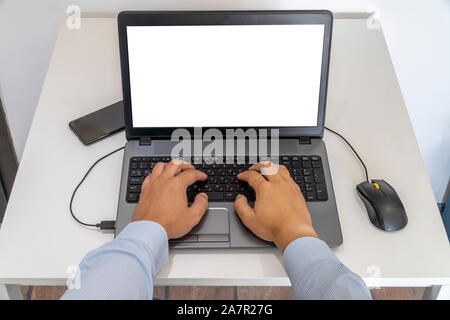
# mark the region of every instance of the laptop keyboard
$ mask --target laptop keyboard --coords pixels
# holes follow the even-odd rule
[[[233,164],[222,164],[214,163],[210,164],[203,162],[200,164],[193,163],[194,167],[208,175],[208,179],[203,182],[198,182],[188,187],[187,194],[189,202],[192,202],[197,194],[204,191],[208,196],[209,201],[216,201],[233,202],[238,194],[244,194],[251,202],[255,201],[255,192],[246,182],[240,181],[236,178],[237,174],[248,169],[253,164],[249,164],[248,157],[243,164],[239,164],[235,160]],[[323,170],[322,161],[321,157],[317,156],[280,156],[279,163],[285,165],[289,171],[293,179],[299,186],[306,201],[325,201],[328,199]],[[130,203],[134,203],[138,202],[141,190],[142,183],[146,176],[150,174],[153,168],[157,162],[168,162],[172,159],[168,157],[151,156],[153,157],[133,157],[130,162],[126,201]]]

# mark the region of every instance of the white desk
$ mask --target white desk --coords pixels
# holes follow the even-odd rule
[[[363,180],[362,168],[349,148],[338,138],[327,133],[325,137],[344,240],[343,245],[335,250],[336,255],[352,270],[363,277],[369,286],[417,286],[450,285],[450,255],[449,244],[401,94],[381,30],[368,30],[364,20],[352,19],[336,19],[334,26],[328,102],[326,123],[347,137],[365,160],[372,178],[383,178],[394,186],[404,203],[410,221],[405,229],[392,233],[382,232],[371,225],[364,207],[356,195],[355,186]],[[0,231],[0,283],[28,285],[64,285],[68,276],[67,269],[79,263],[85,254],[112,239],[114,235],[89,230],[76,223],[69,214],[68,203],[74,188],[87,169],[97,158],[126,143],[122,133],[88,147],[83,146],[67,127],[69,121],[115,101],[121,100],[121,88],[116,20],[108,17],[84,17],[81,30],[68,30],[64,22],[59,34],[2,227]],[[276,249],[236,250],[193,250],[171,251],[168,265],[157,276],[156,285],[290,285],[282,264],[281,255]],[[75,208],[77,215],[86,221],[97,222],[102,219],[115,219],[116,213],[122,154],[118,153],[100,164],[88,178],[76,197]]]

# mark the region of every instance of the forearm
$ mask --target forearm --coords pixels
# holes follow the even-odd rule
[[[140,221],[129,224],[114,240],[91,252],[81,261],[79,273],[74,280],[79,284],[79,288],[68,289],[61,299],[151,299],[153,295],[153,284],[154,278],[161,268],[166,264],[168,257],[168,245],[166,232],[159,224],[147,221]]]
[[[289,244],[284,252],[283,260],[294,290],[295,298],[298,299],[371,299],[370,291],[360,277],[352,272],[341,263],[324,242],[315,238],[307,237],[295,240]]]

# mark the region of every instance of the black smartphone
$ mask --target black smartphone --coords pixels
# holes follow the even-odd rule
[[[69,123],[70,128],[80,140],[83,144],[88,145],[120,131],[124,129],[124,120],[123,101],[119,101],[111,105],[74,120]]]

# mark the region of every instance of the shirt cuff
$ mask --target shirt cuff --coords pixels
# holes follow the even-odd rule
[[[284,252],[283,259],[284,264],[287,270],[303,270],[313,263],[319,260],[331,260],[340,263],[340,262],[325,242],[319,239],[312,237],[301,237],[291,242],[286,248]]]
[[[168,261],[168,238],[165,229],[158,223],[151,221],[137,221],[129,224],[122,230],[116,238],[117,239],[141,241],[149,248],[152,253],[152,263],[154,267],[154,277]]]

